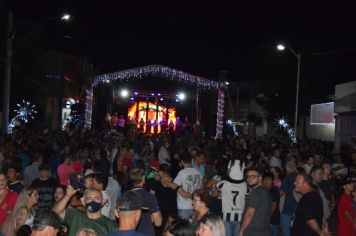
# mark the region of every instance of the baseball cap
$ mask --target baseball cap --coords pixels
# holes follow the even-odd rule
[[[342,179],[338,182],[339,184],[339,186],[343,186],[348,184],[355,183],[356,181],[356,179],[355,178],[347,177]]]
[[[60,229],[61,225],[61,219],[55,212],[51,211],[40,211],[38,214],[37,212],[34,218],[33,225],[34,228],[42,226],[51,226],[55,228],[56,229]]]
[[[132,190],[128,190],[130,191],[127,191],[118,199],[117,204],[117,209],[120,211],[134,211],[136,210],[145,209],[142,197],[139,194]]]

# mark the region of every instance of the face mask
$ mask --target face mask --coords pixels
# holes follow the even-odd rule
[[[92,201],[88,203],[85,206],[85,207],[89,213],[94,213],[99,211],[103,206],[101,204],[94,201]]]

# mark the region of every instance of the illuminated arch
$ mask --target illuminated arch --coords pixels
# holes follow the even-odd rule
[[[216,136],[218,138],[222,137],[223,118],[224,108],[224,102],[225,84],[221,83],[198,76],[194,75],[178,70],[164,66],[160,65],[150,65],[148,66],[140,67],[96,76],[93,82],[87,87],[86,92],[86,100],[85,123],[85,128],[91,128],[93,94],[93,90],[97,85],[107,81],[123,80],[137,79],[144,78],[148,76],[156,76],[160,78],[192,84],[200,88],[218,91],[217,106]]]

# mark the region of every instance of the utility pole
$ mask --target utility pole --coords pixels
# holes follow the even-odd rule
[[[10,96],[11,71],[12,57],[12,51],[13,29],[13,15],[10,11],[8,14],[8,18],[6,34],[6,42],[5,57],[4,78],[3,97],[2,130],[5,135],[6,134],[8,133],[9,118]]]

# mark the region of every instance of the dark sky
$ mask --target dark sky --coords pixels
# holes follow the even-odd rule
[[[228,79],[232,81],[263,81],[281,85],[291,89],[295,86],[297,63],[296,58],[289,52],[282,53],[275,50],[276,43],[281,41],[286,43],[296,51],[301,53],[334,51],[356,47],[356,1],[333,1],[336,3],[317,2],[300,5],[256,4],[225,4],[221,3],[211,4],[202,2],[186,4],[180,4],[146,1],[95,1],[83,0],[61,1],[29,1],[11,0],[9,2],[17,20],[40,23],[47,18],[66,12],[71,13],[74,17],[71,23],[51,22],[46,30],[48,40],[47,47],[88,57],[93,64],[103,73],[118,71],[124,69],[152,64],[161,64],[209,78],[217,78],[220,69],[229,71]],[[343,53],[324,55],[303,55],[302,76],[303,96],[310,98],[319,97],[332,92],[335,84],[356,79],[356,50],[347,50]]]

